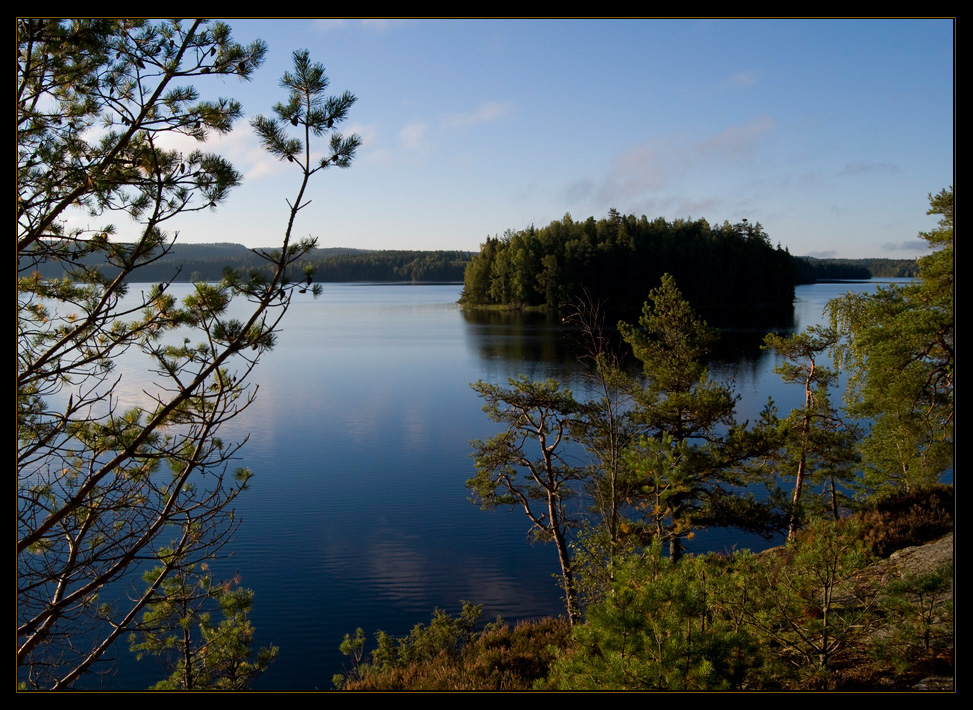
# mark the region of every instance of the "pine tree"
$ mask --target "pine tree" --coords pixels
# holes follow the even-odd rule
[[[201,100],[191,81],[250,77],[264,59],[265,44],[238,45],[225,24],[190,21],[21,19],[17,21],[18,277],[17,306],[17,455],[18,679],[27,687],[66,688],[104,659],[115,641],[138,625],[142,613],[165,602],[167,584],[221,550],[236,528],[231,505],[252,474],[247,469],[228,469],[241,445],[220,438],[220,427],[251,403],[256,388],[246,380],[262,355],[270,349],[294,288],[306,288],[313,278],[293,284],[290,271],[315,242],[292,237],[311,175],[326,166],[349,166],[359,139],[331,133],[346,117],[354,96],[324,97],[324,71],[299,52],[294,74],[284,75],[291,101],[277,109],[300,137],[287,138],[282,123],[260,120],[256,126],[268,149],[299,172],[298,198],[290,204],[278,251],[260,253],[268,267],[246,273],[227,271],[220,283],[198,283],[181,304],[161,282],[124,306],[128,282],[171,249],[174,238],[164,230],[180,214],[217,207],[241,178],[225,159],[199,150],[183,153],[163,147],[175,135],[203,142],[209,134],[228,132],[243,110],[232,99]],[[140,354],[158,386],[132,397],[115,365],[122,353]],[[123,581],[138,585],[138,567],[153,559],[159,570],[132,597],[119,591]],[[328,157],[312,162],[310,140],[331,132]],[[230,317],[228,310],[235,297],[251,305],[241,318]],[[65,277],[44,279],[38,270],[56,261]],[[67,218],[86,214],[92,226],[69,229]]]
[[[629,465],[641,476],[643,483],[643,504],[651,533],[669,542],[671,555],[676,559],[681,554],[683,538],[691,535],[694,517],[705,513],[701,510],[721,480],[729,482],[733,475],[722,450],[724,439],[717,429],[732,426],[736,398],[728,387],[710,380],[703,359],[716,339],[716,332],[699,319],[688,302],[684,300],[673,278],[666,274],[658,288],[650,292],[637,328],[624,323],[618,324],[623,336],[643,365],[646,383],[635,399],[635,420],[645,433],[639,444],[629,451]]]
[[[477,474],[466,483],[485,510],[507,505],[520,507],[530,522],[535,539],[553,542],[558,552],[568,616],[573,624],[580,619],[580,611],[573,559],[568,545],[567,532],[579,522],[566,509],[566,502],[578,493],[573,483],[585,478],[585,470],[570,464],[566,456],[573,417],[582,409],[570,392],[551,379],[541,384],[522,377],[510,380],[507,388],[479,381],[471,386],[485,402],[483,408],[491,419],[504,425],[505,430],[488,441],[472,441]]]
[[[643,558],[631,558],[620,565],[610,592],[604,600],[586,609],[586,623],[574,628],[572,648],[554,664],[547,687],[564,690],[724,690],[741,688],[749,668],[757,664],[759,657],[756,643],[746,630],[730,616],[720,613],[717,605],[726,572],[724,563],[714,557],[687,557],[678,563],[662,555],[661,545],[657,540]]]
[[[852,373],[845,399],[850,413],[858,418],[871,420],[871,427],[861,449],[866,466],[862,483],[871,488],[913,488],[936,481],[953,465],[954,319],[953,291],[954,277],[953,248],[954,231],[953,188],[930,196],[929,214],[942,216],[936,229],[920,235],[935,251],[919,260],[919,282],[903,286],[882,287],[874,294],[846,294],[827,305],[833,324],[845,338],[837,347],[838,362]]]
[[[164,580],[155,599],[148,604],[136,631],[132,634],[130,646],[140,660],[145,654],[163,657],[171,668],[171,676],[149,688],[155,690],[245,690],[256,676],[264,671],[277,655],[277,647],[262,648],[254,654],[251,647],[255,630],[248,618],[253,599],[252,590],[237,588],[238,579],[217,583],[207,572],[207,563],[201,563],[198,570],[194,564],[178,569]],[[162,566],[145,573],[146,582],[153,583],[163,570]]]
[[[834,347],[838,337],[834,329],[813,326],[788,338],[770,334],[765,339],[763,348],[772,350],[785,360],[774,369],[786,383],[803,385],[804,391],[804,406],[793,410],[788,417],[776,423],[781,446],[778,453],[777,472],[786,476],[793,476],[795,481],[787,537],[793,537],[804,518],[802,493],[806,484],[825,484],[832,516],[837,521],[839,514],[839,485],[851,482],[855,475],[854,465],[859,460],[855,446],[860,436],[858,427],[844,422],[839,412],[831,403],[829,391],[836,381],[838,373],[822,364],[826,351]]]

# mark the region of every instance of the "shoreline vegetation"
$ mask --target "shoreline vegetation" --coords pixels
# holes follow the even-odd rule
[[[793,256],[778,243],[775,247],[759,222],[712,225],[704,219],[648,220],[647,216],[623,215],[612,209],[606,219],[575,221],[569,214],[545,227],[506,232],[501,238],[489,237],[466,267],[461,305],[475,307],[500,305],[537,308],[560,313],[588,295],[604,303],[616,314],[638,312],[648,290],[667,272],[675,278],[688,301],[699,311],[710,312],[729,309],[777,309],[791,306],[795,285],[829,279],[866,279],[875,276],[916,276],[916,260],[825,260]]]
[[[613,596],[587,608],[585,625],[573,629],[564,617],[522,621],[512,628],[500,618],[482,625],[482,607],[465,601],[457,618],[436,609],[428,625],[418,623],[408,636],[397,638],[380,631],[367,640],[362,628],[346,636],[340,650],[347,656],[346,674],[334,677],[336,687],[346,690],[386,691],[445,690],[813,690],[863,691],[952,690],[954,637],[953,568],[953,487],[941,484],[907,493],[881,497],[850,518],[813,525],[787,544],[758,553],[689,555],[676,566],[656,551],[619,571]]]
[[[338,247],[312,249],[302,262],[311,264],[318,282],[327,283],[356,282],[395,283],[464,283],[467,267],[479,258],[481,254],[460,250],[368,250]],[[218,282],[227,268],[246,270],[263,268],[263,262],[255,252],[240,244],[227,243],[185,244],[175,243],[164,257],[139,268],[138,282]],[[827,280],[851,280],[884,277],[915,277],[917,272],[915,259],[821,259],[806,257],[792,257],[798,274],[796,284]],[[37,266],[42,278],[64,278],[67,274],[65,264],[52,261]],[[498,304],[475,303],[470,299],[465,299],[463,306],[479,308]],[[111,269],[102,267],[105,277],[117,276]],[[90,266],[98,266],[92,258]]]
[[[292,269],[294,278],[301,280],[308,267],[313,271],[315,283],[354,282],[431,282],[462,283],[466,266],[473,253],[462,251],[380,250],[376,251],[336,247],[310,249]],[[241,273],[254,272],[261,273],[267,268],[257,252],[242,245],[229,243],[197,244],[174,243],[166,254],[139,267],[137,274],[139,282],[219,282],[229,268]],[[68,275],[65,264],[52,261],[37,265],[42,278],[63,278]],[[86,266],[97,267],[105,278],[115,278],[119,270],[104,266],[93,260]]]

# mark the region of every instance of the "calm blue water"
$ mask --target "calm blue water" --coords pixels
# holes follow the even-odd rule
[[[541,317],[465,313],[456,306],[460,285],[427,286],[327,284],[321,299],[296,294],[275,350],[264,357],[252,378],[261,386],[255,403],[220,433],[225,440],[249,438],[239,462],[257,473],[248,491],[238,499],[237,512],[243,522],[229,549],[233,554],[213,566],[228,577],[239,571],[242,584],[256,591],[253,619],[258,645],[277,644],[281,655],[255,686],[259,689],[327,689],[345,659],[336,649],[344,634],[362,626],[369,638],[376,629],[403,635],[417,622],[427,623],[434,606],[455,613],[464,599],[483,604],[486,619],[501,615],[509,621],[563,612],[554,548],[527,543],[527,524],[521,511],[484,512],[469,502],[465,482],[473,473],[469,441],[488,437],[498,431],[467,384],[478,379],[499,383],[519,374],[564,380],[581,396],[584,379],[559,326]],[[787,387],[773,373],[773,356],[751,347],[744,353],[712,363],[712,377],[733,381],[742,398],[737,416],[754,419],[770,395],[784,412],[803,401],[799,388]],[[874,290],[875,282],[809,285],[798,289],[794,312],[797,329],[822,321],[824,303],[845,290]],[[112,688],[143,688],[165,675],[157,660],[134,661],[121,652]],[[689,549],[768,545],[762,539],[716,532],[696,539]],[[128,378],[123,389],[134,397],[151,379],[143,374]],[[134,356],[120,360],[118,368],[140,372]],[[190,285],[176,285],[175,296],[187,292]]]

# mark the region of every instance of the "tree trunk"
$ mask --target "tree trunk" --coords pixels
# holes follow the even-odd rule
[[[557,506],[558,500],[556,494],[548,493],[548,505],[552,531],[559,558],[562,574],[562,580],[565,592],[565,598],[569,621],[573,626],[580,621],[580,612],[577,592],[573,577],[573,566],[567,544],[562,530]]]

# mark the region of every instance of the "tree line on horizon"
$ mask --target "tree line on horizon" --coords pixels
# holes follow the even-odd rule
[[[478,263],[473,269],[486,270],[478,261],[487,251],[487,256],[496,250],[494,243],[502,238],[488,237],[479,254],[461,250],[375,250],[344,247],[314,248],[305,255],[299,268],[295,265],[292,270],[300,272],[309,265],[313,270],[315,280],[324,283],[351,282],[464,282],[470,264]],[[137,277],[144,282],[218,282],[227,268],[243,272],[267,270],[266,262],[257,251],[235,243],[174,244],[163,256],[141,266]],[[796,284],[812,283],[819,280],[864,279],[875,277],[915,277],[918,273],[915,259],[819,259],[812,257],[795,257],[791,260],[796,271]],[[52,260],[36,266],[43,278],[62,278],[68,275],[70,264]],[[108,264],[98,263],[94,255],[81,260],[86,266],[98,268],[106,278],[115,278],[121,270]],[[466,304],[475,305],[484,303],[466,299]]]
[[[420,250],[373,250],[333,247],[312,249],[290,268],[289,277],[302,279],[306,270],[311,269],[316,282],[461,282],[467,265],[472,255],[468,252],[457,250],[424,251]],[[254,272],[265,276],[268,268],[259,251],[234,243],[173,244],[164,255],[140,266],[137,278],[143,282],[219,282],[228,268],[243,273]],[[62,278],[68,275],[70,264],[51,261],[38,265],[38,271],[43,278]],[[84,265],[97,268],[107,278],[113,278],[122,272],[119,268],[96,261],[96,255],[91,255]]]

